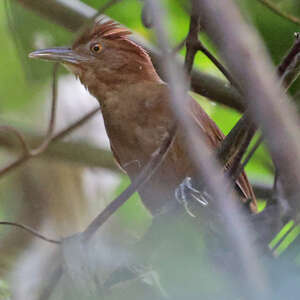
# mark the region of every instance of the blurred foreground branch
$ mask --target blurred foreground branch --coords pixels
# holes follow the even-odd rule
[[[174,112],[180,124],[186,133],[186,138],[189,148],[189,154],[192,158],[194,164],[197,169],[197,173],[203,185],[210,194],[214,200],[210,203],[212,210],[219,210],[224,219],[226,234],[231,243],[236,255],[236,260],[241,265],[243,279],[248,292],[254,289],[262,295],[266,295],[268,283],[267,284],[264,272],[258,262],[255,247],[249,243],[251,233],[246,225],[244,215],[237,205],[238,201],[228,180],[223,176],[222,169],[215,159],[207,145],[204,137],[198,136],[202,133],[196,128],[187,114],[185,108],[186,92],[185,77],[182,70],[169,54],[168,34],[163,23],[165,17],[163,10],[158,1],[152,0],[148,2],[151,10],[159,46],[164,56],[164,60],[163,65],[167,72]],[[239,230],[234,229],[239,228]]]
[[[238,177],[248,163],[263,140],[262,136],[259,137],[255,144],[249,152],[242,164],[240,163],[245,152],[249,144],[251,139],[256,131],[256,127],[252,120],[249,117],[248,111],[246,111],[240,121],[236,124],[223,141],[219,150],[219,157],[226,165],[235,155],[236,157],[235,162],[230,170],[230,173],[234,182]],[[282,60],[277,69],[277,73],[286,91],[298,77],[300,73],[300,42],[299,33],[295,33],[295,41],[293,45],[286,55]]]
[[[273,158],[282,175],[289,184],[286,192],[289,196],[289,203],[296,213],[300,207],[299,199],[300,191],[300,157],[299,132],[297,116],[284,93],[278,84],[269,60],[263,47],[254,30],[243,21],[240,14],[232,1],[225,2],[213,0],[198,0],[201,16],[205,22],[207,31],[220,50],[227,62],[234,77],[239,79],[240,84],[247,103],[249,104],[249,111],[256,122],[261,126]],[[233,57],[232,48],[235,54]],[[223,13],[215,14],[219,11]],[[214,21],[218,18],[218,22]],[[240,68],[241,65],[245,67]]]

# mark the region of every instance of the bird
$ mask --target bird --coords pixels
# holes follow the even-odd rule
[[[111,149],[116,162],[128,175],[132,181],[139,175],[142,169],[149,161],[153,152],[158,149],[170,131],[176,119],[171,106],[172,102],[168,85],[158,75],[147,52],[129,38],[131,31],[113,20],[100,20],[84,31],[75,41],[71,47],[59,47],[37,50],[29,54],[29,58],[36,58],[61,63],[75,75],[92,95],[99,101]],[[187,148],[187,143],[184,129],[178,126],[175,138],[165,158],[154,175],[145,184],[138,188],[138,192],[143,203],[150,213],[155,216],[161,212],[167,203],[174,200],[174,190],[187,178],[196,176],[196,170]],[[197,126],[199,134],[196,138],[204,138],[211,151],[216,151],[225,137],[214,121],[207,114],[195,99],[189,95],[186,106],[189,116]],[[249,203],[248,208],[251,213],[256,213],[257,207],[255,195],[244,171],[243,171],[235,182],[236,187],[239,192],[241,203]]]

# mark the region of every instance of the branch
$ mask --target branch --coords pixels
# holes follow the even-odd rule
[[[199,40],[198,39],[198,34],[200,30],[200,19],[198,15],[192,14],[190,18],[190,25],[188,34],[186,40],[186,47],[187,51],[185,56],[184,67],[189,77],[190,77],[194,62],[195,56],[198,50],[199,50],[198,45]]]
[[[37,231],[30,227],[26,225],[14,222],[0,221],[0,225],[7,225],[12,226],[23,229],[24,230],[42,240],[49,242],[50,243],[59,244],[62,242],[59,240],[51,239],[46,237]]]
[[[241,264],[247,283],[255,290],[260,291],[263,296],[267,288],[267,285],[264,279],[264,273],[258,262],[256,251],[250,243],[250,239],[251,234],[245,224],[246,223],[237,205],[238,201],[236,198],[231,186],[222,173],[220,165],[218,165],[206,143],[206,138],[198,135],[202,133],[195,127],[193,122],[186,113],[186,96],[184,82],[185,77],[182,72],[182,69],[178,67],[172,56],[168,55],[169,51],[168,37],[163,24],[164,14],[162,7],[159,5],[159,1],[151,0],[149,2],[154,20],[153,24],[156,31],[159,46],[164,56],[163,65],[167,72],[171,95],[171,102],[176,116],[180,125],[186,134],[186,140],[189,147],[189,154],[192,159],[198,174],[201,179],[214,200],[211,205],[216,205],[225,220],[226,227],[228,235],[237,254],[237,260]],[[218,10],[219,14],[223,10]],[[239,228],[239,230],[234,230],[234,228]],[[223,200],[226,196],[226,201]]]
[[[291,22],[295,24],[296,24],[300,25],[300,19],[285,12],[284,12],[281,10],[274,4],[268,0],[258,0],[259,2],[268,8],[281,17],[282,17]]]
[[[52,99],[50,117],[47,133],[44,140],[40,145],[40,146],[36,148],[29,151],[29,153],[25,153],[31,157],[38,155],[43,152],[44,152],[46,148],[47,148],[53,137],[52,137],[54,132],[56,119],[57,103],[57,72],[59,65],[58,63],[55,63],[53,69],[52,93]]]
[[[198,0],[201,8],[200,13],[205,21],[207,31],[222,53],[234,77],[240,79],[240,84],[248,104],[252,118],[261,126],[272,156],[285,180],[290,183],[288,192],[291,206],[296,213],[300,207],[298,196],[300,193],[300,153],[298,119],[296,114],[282,90],[279,86],[275,77],[268,57],[257,35],[250,26],[245,23],[233,2],[229,0],[225,2],[213,0]],[[234,56],[231,50],[234,49]],[[214,21],[218,18],[218,22]]]
[[[234,183],[238,178],[244,167],[248,162],[260,143],[256,146],[254,151],[250,152],[245,162],[241,167],[240,163],[244,154],[246,151],[256,131],[256,127],[250,119],[246,111],[243,116],[230,132],[221,144],[218,150],[218,157],[221,161],[222,165],[226,166],[230,164],[230,168],[228,171],[229,175],[233,180]],[[192,3],[193,6],[192,11],[195,13],[191,15],[189,32],[186,41],[186,48],[187,48],[184,66],[189,76],[191,72],[197,51],[201,51],[207,55],[207,56],[233,85],[234,85],[239,89],[238,85],[227,70],[202,44],[198,38],[198,34],[200,30],[200,18],[195,12],[197,7],[194,0]]]
[[[65,137],[85,123],[93,117],[99,112],[101,111],[101,108],[98,106],[94,108],[93,109],[82,117],[53,136],[52,141],[54,142]]]
[[[55,64],[53,68],[53,72],[52,95],[52,101],[50,119],[48,128],[46,136],[38,147],[34,149],[30,149],[30,148],[26,141],[21,133],[17,133],[17,130],[10,127],[6,128],[14,132],[20,140],[23,147],[23,155],[17,159],[17,160],[5,167],[0,170],[0,177],[6,174],[10,171],[15,169],[21,165],[25,162],[30,158],[38,155],[44,151],[47,147],[51,141],[54,130],[56,117],[57,97],[57,74],[58,64]],[[1,127],[4,128],[6,127]]]
[[[199,16],[195,12],[194,7],[192,10],[193,12],[190,19],[190,26],[188,35],[186,39],[186,47],[190,49],[188,54],[185,59],[185,68],[188,74],[191,74],[194,58],[198,50],[200,51],[208,57],[211,61],[227,79],[233,86],[238,89],[238,85],[235,81],[231,75],[217,58],[202,44],[198,37],[198,34],[200,30],[200,20]]]
[[[23,153],[29,153],[30,151],[30,150],[27,144],[25,137],[22,132],[15,128],[11,126],[7,125],[2,125],[4,126],[0,126],[0,130],[6,132],[10,132],[15,136],[16,136],[20,143],[23,151]],[[3,142],[1,142],[1,145],[3,145]],[[5,141],[4,144],[6,144]]]
[[[244,169],[262,142],[263,140],[263,136],[260,136],[251,149],[245,158],[242,164],[240,164],[240,160],[237,167],[232,168],[231,173],[231,175],[234,181],[239,177],[241,173]]]
[[[200,42],[202,41],[198,41],[198,47],[199,51],[200,51],[207,56],[227,79],[236,89],[239,89],[239,87],[237,83],[234,79],[229,72],[215,56]]]
[[[240,163],[245,152],[250,143],[251,138],[253,137],[256,130],[252,120],[249,120],[246,111],[241,119],[230,132],[222,143],[219,149],[219,157],[224,164],[226,164],[235,157],[235,161],[230,171],[231,176],[234,181],[237,179],[244,168],[250,160],[263,140],[262,136],[257,140],[245,159],[241,165]],[[300,74],[300,43],[299,34],[295,34],[296,39],[294,44],[277,68],[277,72],[284,87],[287,90]],[[277,177],[275,176],[275,182]]]
[[[78,164],[89,167],[104,168],[114,171],[118,171],[119,169],[113,161],[113,157],[110,151],[103,149],[88,143],[78,141],[58,141],[62,138],[58,136],[60,135],[55,135],[53,139],[44,152],[40,154],[40,157],[43,158],[59,160]],[[0,134],[0,142],[1,146],[12,152],[18,152],[20,148],[18,143],[16,143],[14,137],[8,133],[4,134]],[[26,132],[26,138],[29,144],[39,144],[43,141],[44,137],[36,133],[32,132]],[[69,134],[72,132],[68,130]]]
[[[256,131],[256,127],[249,118],[247,113],[244,113],[243,117],[239,121],[224,140],[218,150],[218,157],[221,161],[222,165],[229,166],[230,164],[229,176],[233,178],[234,183],[243,169],[239,168],[241,160],[249,145]],[[193,6],[192,10],[193,14],[191,15],[189,32],[186,41],[186,45],[187,51],[184,65],[189,76],[193,66],[195,56],[198,51],[202,51],[215,65],[224,75],[232,85],[233,85],[239,90],[238,84],[227,70],[202,44],[198,38],[198,34],[200,30],[200,17],[196,14],[197,8],[195,1],[191,2]]]
[[[287,90],[298,77],[300,72],[300,33],[295,33],[295,41],[292,47],[288,52],[281,63],[278,68],[278,73],[281,78],[283,86]]]
[[[52,136],[52,138],[47,147],[41,155],[46,157],[64,160],[68,160],[72,162],[83,164],[87,166],[94,167],[107,168],[117,172],[118,169],[114,163],[110,152],[90,145],[77,142],[58,142],[58,140],[70,134],[79,127],[90,119],[100,111],[100,107],[96,107],[84,116],[56,134]],[[23,155],[13,163],[6,167],[2,172],[6,173],[17,168],[33,157],[27,155]],[[4,134],[0,136],[0,141],[2,145],[14,151],[18,149],[11,136]],[[30,134],[29,136],[28,143],[39,144],[45,139],[37,134]]]
[[[253,123],[249,118],[249,113],[244,113],[244,114],[232,129],[222,142],[218,150],[218,158],[221,160],[222,164],[226,165],[230,162],[235,161],[238,165],[249,144],[256,131],[256,127]],[[237,166],[233,166],[231,171],[235,170]]]
[[[21,5],[36,12],[51,21],[56,23],[73,32],[77,32],[87,21],[95,15],[96,11],[94,9],[80,1],[74,0],[71,2],[68,0],[54,0],[50,1],[46,0],[14,0]],[[192,71],[191,86],[193,91],[216,102],[224,104],[241,111],[244,107],[244,103],[243,100],[237,91],[232,86],[228,86],[225,81],[211,75],[195,70]],[[162,78],[166,80],[166,75],[162,67],[163,63],[161,53],[147,42],[141,37],[136,34],[132,36],[132,40],[139,44],[149,52],[153,63],[157,71]]]

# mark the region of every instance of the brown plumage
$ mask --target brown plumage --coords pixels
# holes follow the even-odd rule
[[[128,39],[129,31],[112,21],[97,23],[93,28],[88,30],[73,44],[72,48],[57,48],[41,50],[32,53],[30,57],[35,57],[62,62],[77,76],[84,85],[98,100],[101,106],[106,129],[115,159],[132,180],[138,175],[142,168],[149,160],[151,155],[159,146],[174,122],[174,118],[170,105],[170,92],[168,86],[158,76],[146,51]],[[152,214],[156,214],[168,200],[174,201],[174,191],[186,176],[194,176],[196,171],[186,150],[185,134],[183,130],[179,128],[174,142],[166,158],[154,176],[139,191],[142,201]],[[206,137],[207,143],[212,149],[216,149],[224,138],[224,136],[217,126],[194,99],[190,97],[188,110],[190,115]],[[237,182],[242,202],[251,199],[250,208],[252,212],[256,212],[256,200],[245,173],[242,173]]]

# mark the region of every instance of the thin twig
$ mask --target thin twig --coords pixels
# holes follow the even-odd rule
[[[295,37],[295,41],[292,47],[291,48],[282,60],[277,69],[277,70],[279,77],[282,77],[284,73],[288,68],[291,64],[297,54],[299,53],[300,49],[300,42],[299,33],[295,33],[294,35]]]
[[[300,37],[299,33],[294,33],[295,41],[293,45],[278,67],[277,72],[281,80],[283,88],[284,87],[286,91],[298,77],[300,73]],[[275,168],[275,173],[273,185],[273,198],[272,196],[273,202],[276,201],[279,196],[278,189],[278,182],[280,179],[279,172],[274,162]],[[286,201],[284,197],[280,197],[280,202]],[[271,205],[272,201],[269,202]]]
[[[286,90],[287,90],[298,77],[300,73],[300,33],[298,32],[294,34],[295,38],[295,41],[292,47],[282,61],[277,70],[282,82],[282,84]]]
[[[50,145],[49,144],[63,138],[64,137],[72,132],[90,119],[98,112],[100,111],[100,107],[97,107],[93,109],[88,113],[84,115],[84,116],[56,134],[52,136],[51,140],[49,142],[48,146]],[[16,169],[30,159],[35,156],[37,156],[43,152],[39,152],[41,153],[38,153],[33,156],[25,154],[24,154],[15,161],[7,166],[0,170],[0,177],[7,173]]]
[[[0,221],[0,225],[6,225],[13,226],[19,228],[20,228],[37,237],[38,238],[39,238],[50,243],[59,244],[61,244],[61,241],[59,240],[52,239],[48,238],[32,228],[26,225],[14,222],[2,221]]]
[[[23,154],[23,155],[13,162],[7,166],[6,166],[0,170],[0,178],[8,173],[13,170],[18,169],[16,168],[24,164],[30,157],[29,155]]]
[[[227,165],[230,160],[231,164],[231,168],[228,172],[235,174],[238,169],[241,160],[249,145],[251,140],[255,133],[257,127],[250,121],[246,112],[241,119],[221,144],[218,155],[224,165]],[[185,68],[189,75],[190,75],[197,51],[203,52],[216,66],[224,75],[228,80],[232,84],[238,89],[240,88],[231,75],[226,69],[202,44],[198,38],[198,34],[200,30],[200,17],[196,14],[192,14],[190,20],[190,26],[188,35],[186,39],[186,45],[187,51],[185,59]],[[193,2],[193,7],[192,11],[196,10],[195,2]]]
[[[40,146],[30,151],[30,156],[35,156],[43,152],[48,146],[52,138],[53,133],[55,128],[56,117],[57,105],[57,72],[59,65],[58,63],[55,63],[53,69],[52,93],[52,97],[51,110],[49,124],[46,136],[44,140]]]
[[[280,16],[293,23],[300,25],[300,19],[285,12],[284,12],[278,8],[275,4],[272,3],[268,0],[257,0],[261,3],[267,7],[275,13]]]
[[[235,181],[239,177],[241,173],[244,169],[262,142],[264,138],[263,138],[262,134],[255,143],[251,149],[242,163],[243,164],[239,164],[238,168],[234,168],[235,171],[232,173],[231,174],[233,180]]]
[[[185,68],[187,73],[191,73],[192,68],[190,70],[192,64],[190,63],[191,57],[194,57],[199,50],[201,52],[208,57],[210,61],[214,64],[230,83],[232,85],[240,91],[239,86],[230,73],[220,61],[205,47],[199,39],[198,36],[201,28],[200,23],[200,17],[196,14],[192,14],[190,19],[190,23],[189,32],[186,38],[186,46],[189,50],[190,54],[186,55],[185,62]],[[195,12],[195,6],[191,11]],[[188,62],[189,68],[186,67]]]
[[[36,149],[31,149],[22,133],[16,129],[10,126],[0,126],[0,130],[5,130],[14,133],[19,140],[22,146],[23,150],[23,155],[13,163],[0,171],[0,176],[4,174],[9,170],[18,165],[25,160],[26,157],[31,157],[39,154],[45,150],[50,142],[54,131],[56,115],[57,101],[57,76],[58,64],[55,64],[53,71],[52,94],[52,101],[50,119],[48,128],[46,136],[44,140],[39,147],[35,148]]]
[[[213,63],[225,77],[233,86],[239,90],[239,86],[228,70],[225,67],[207,48],[203,45],[201,41],[198,41],[198,49],[210,59]]]
[[[99,112],[101,111],[100,105],[96,107],[91,110],[91,111],[86,114],[81,118],[77,120],[70,125],[63,129],[53,136],[51,142],[54,142],[65,137],[66,136],[85,123],[89,120],[95,115]]]
[[[238,167],[243,156],[246,151],[251,140],[255,133],[256,129],[253,123],[248,120],[248,114],[245,112],[243,116],[238,123],[230,132],[221,145],[218,152],[218,157],[221,159],[222,165],[226,165],[231,161],[232,166],[229,172],[234,172]],[[223,66],[208,50],[204,47],[198,39],[198,31],[200,30],[199,17],[193,14],[191,17],[189,33],[187,37],[187,41],[186,45],[187,51],[185,59],[185,68],[188,73],[190,79],[190,75],[194,62],[195,56],[198,51],[203,51],[219,69],[225,70],[225,74],[229,75],[228,80],[233,80],[230,75]],[[236,180],[232,181],[235,182]]]
[[[186,43],[186,38],[185,38],[175,46],[173,48],[171,52],[173,55],[177,54],[184,46]]]
[[[30,158],[38,155],[44,151],[50,143],[52,136],[54,130],[56,117],[57,97],[57,76],[58,64],[55,64],[53,70],[52,94],[52,101],[50,119],[48,128],[46,136],[44,140],[41,145],[34,149],[30,149],[22,134],[15,129],[14,128],[14,133],[17,135],[21,142],[24,150],[24,152],[21,157],[20,157],[12,163],[5,167],[0,170],[0,177],[6,174],[10,171],[15,169],[21,165],[25,162]],[[8,127],[11,132],[12,128]]]
[[[103,224],[112,216],[114,212],[124,204],[137,189],[141,187],[152,177],[163,161],[167,154],[175,138],[177,129],[177,124],[174,124],[170,131],[168,135],[164,140],[159,148],[151,155],[151,159],[148,163],[142,170],[133,182],[114,200],[93,220],[83,233],[83,240],[88,241],[99,228]]]
[[[190,18],[190,25],[188,34],[186,40],[186,49],[187,49],[185,57],[184,66],[186,73],[190,76],[194,62],[194,59],[197,52],[199,50],[197,46],[198,38],[198,34],[200,30],[200,19],[198,15],[192,14]]]
[[[261,135],[255,143],[254,145],[246,157],[241,166],[241,169],[243,169],[248,163],[264,139],[262,135]]]
[[[22,156],[15,161],[9,165],[0,170],[0,177],[6,174],[10,171],[18,167],[31,158],[40,154],[45,151],[48,146],[50,142],[58,139],[66,135],[73,130],[78,127],[95,114],[101,108],[97,108],[93,110],[81,119],[53,137],[53,131],[54,133],[56,115],[57,99],[57,78],[56,73],[59,65],[55,63],[53,72],[52,95],[52,99],[51,112],[48,130],[45,138],[41,145],[34,149],[30,149],[23,135],[17,130],[11,127],[3,126],[2,128],[13,132],[17,136],[21,143],[24,151]],[[111,0],[99,9],[99,11],[94,15],[93,20],[107,9],[117,2],[122,0]]]
[[[283,95],[283,89],[278,85],[278,81],[272,72],[272,67],[268,56],[261,42],[252,27],[245,23],[233,0],[221,1],[197,0],[201,6],[201,16],[204,20],[207,32],[220,50],[227,64],[235,78],[240,78],[240,84],[244,92],[243,94],[248,103],[250,115],[262,128],[263,133],[273,159],[276,163],[282,179],[286,182],[285,190],[290,206],[294,212],[299,212],[300,175],[299,171],[300,165],[299,124],[297,115],[293,107],[287,99],[287,96]],[[236,55],[232,56],[232,49],[234,49]],[[227,44],[230,39],[230,46]]]
[[[246,112],[235,125],[228,134],[222,142],[218,150],[218,157],[221,161],[223,165],[227,165],[231,161],[235,160],[235,156],[242,156],[241,152],[245,153],[245,149],[240,149],[241,147],[246,149],[248,145],[241,146],[249,139],[249,133],[252,137],[255,131],[253,123],[249,120],[249,114]],[[247,144],[249,144],[249,140],[248,142]]]
[[[255,148],[253,152],[250,157],[248,155],[246,163],[241,165],[241,161],[249,146],[251,141],[255,134],[256,130],[256,128],[252,122],[248,124],[248,128],[245,129],[245,134],[239,145],[238,145],[236,154],[232,162],[232,166],[229,171],[230,176],[232,177],[234,183],[238,178],[243,171],[243,169],[246,165],[256,150]]]
[[[282,81],[285,88],[287,90],[295,79],[299,76],[300,72],[299,67],[300,61],[299,57],[300,49],[300,41],[299,34],[295,34],[296,39],[294,44],[277,68],[277,72]],[[247,128],[251,129],[251,125],[253,128],[253,123],[250,119],[248,122],[238,123],[233,128],[222,143],[219,152],[219,156],[226,162],[231,158],[226,156],[230,156],[230,149],[233,148],[235,140],[237,140],[238,136],[242,132],[247,133]],[[242,152],[239,153],[240,159],[237,158],[235,166],[232,167],[231,171],[231,175],[234,181],[237,179],[263,140],[261,135],[251,150],[246,157],[243,163],[240,165],[239,161],[241,161],[242,157]],[[246,150],[246,147],[244,147],[243,154]],[[275,176],[275,181],[277,180],[277,176]],[[274,182],[274,188],[276,185]],[[254,135],[254,130],[252,135]],[[250,138],[248,144],[249,146]]]
[[[23,153],[29,155],[30,151],[30,149],[26,141],[25,137],[22,132],[21,132],[15,128],[11,126],[7,125],[2,125],[4,126],[0,126],[0,130],[6,131],[8,132],[12,132],[18,139],[22,147]]]

